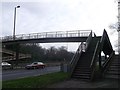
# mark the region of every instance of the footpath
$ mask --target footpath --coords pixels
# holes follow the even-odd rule
[[[48,88],[119,88],[120,89],[118,80],[116,79],[103,79],[91,82],[89,81],[80,80],[76,79],[72,79],[68,80],[54,84],[47,87]]]

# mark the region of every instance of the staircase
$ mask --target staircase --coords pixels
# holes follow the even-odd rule
[[[115,55],[112,62],[111,63],[109,67],[109,68],[105,74],[105,78],[111,78],[120,79],[119,76],[120,78],[120,56],[119,55]]]
[[[90,43],[90,45],[89,45],[87,50],[85,51],[87,52],[82,52],[81,57],[80,57],[76,66],[72,74],[72,78],[83,79],[89,80],[91,77],[91,70],[90,66],[92,59],[95,49],[97,42],[98,41],[97,38],[93,37]]]
[[[86,80],[91,80],[91,81],[95,79],[95,77],[94,76],[98,74],[95,73],[97,69],[96,68],[96,62],[99,61],[99,68],[100,66],[99,70],[101,71],[99,76],[101,77],[101,75],[106,75],[106,77],[114,78],[118,78],[120,75],[120,69],[119,71],[120,67],[120,63],[118,55],[115,56],[113,61],[114,51],[111,44],[107,33],[106,30],[104,30],[103,35],[98,37],[96,36],[92,37],[92,34],[91,37],[87,37],[89,38],[86,40],[87,46],[88,46],[85,52],[81,52],[81,53],[80,57],[76,57],[78,58],[74,60],[75,63],[75,60],[77,64],[73,64],[74,66],[73,70],[71,70],[72,72],[71,77],[74,78]],[[109,55],[108,59],[107,57],[105,63],[101,65],[100,59],[101,61],[101,56],[102,50],[103,52],[106,56]],[[90,42],[88,44],[87,41],[87,40]]]

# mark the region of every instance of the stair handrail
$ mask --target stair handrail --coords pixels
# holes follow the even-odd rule
[[[99,43],[101,42],[98,41],[96,46],[95,49],[92,59],[90,66],[91,68],[93,64],[97,54],[99,53],[97,53],[98,51]]]
[[[87,37],[86,44],[86,50],[87,50],[90,43],[92,39],[92,31],[91,31],[88,38]]]
[[[114,55],[115,55],[114,50],[110,55],[105,61],[102,66],[102,73],[104,74],[107,70],[111,62]]]
[[[94,53],[92,59],[90,66],[91,72],[91,80],[93,80],[93,78],[95,71],[95,67],[98,56],[99,52],[100,42],[99,40],[96,45]]]
[[[81,45],[80,43],[79,47],[73,57],[69,64],[70,73],[72,74],[73,71],[77,63],[82,52]]]
[[[82,47],[81,49],[82,45],[81,47],[82,44],[80,44],[77,50],[69,64],[69,68],[71,75],[78,61],[80,56],[81,56],[82,52]],[[85,52],[87,50],[90,43],[92,39],[92,31],[91,31],[86,41],[86,47]]]
[[[109,44],[110,50],[111,48],[111,54],[113,50],[113,49],[111,44],[107,33],[105,29],[104,28],[103,34],[100,41],[101,45],[101,49],[102,49],[105,42],[104,42],[106,39]],[[109,51],[109,53],[110,53],[110,52]]]

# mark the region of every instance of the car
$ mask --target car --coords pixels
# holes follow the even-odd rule
[[[25,68],[28,69],[34,69],[45,68],[46,65],[42,62],[33,62],[32,64],[28,65],[27,64]]]
[[[10,63],[6,62],[3,62],[1,63],[2,69],[8,69],[12,68],[12,65]]]

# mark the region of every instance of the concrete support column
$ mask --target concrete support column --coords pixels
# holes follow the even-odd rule
[[[107,55],[105,53],[105,61],[107,59]]]
[[[99,52],[99,68],[101,69],[102,68],[101,63],[101,52]]]
[[[20,45],[17,43],[15,46],[16,50],[15,57],[16,61],[16,65],[18,65],[19,55],[19,51]]]

